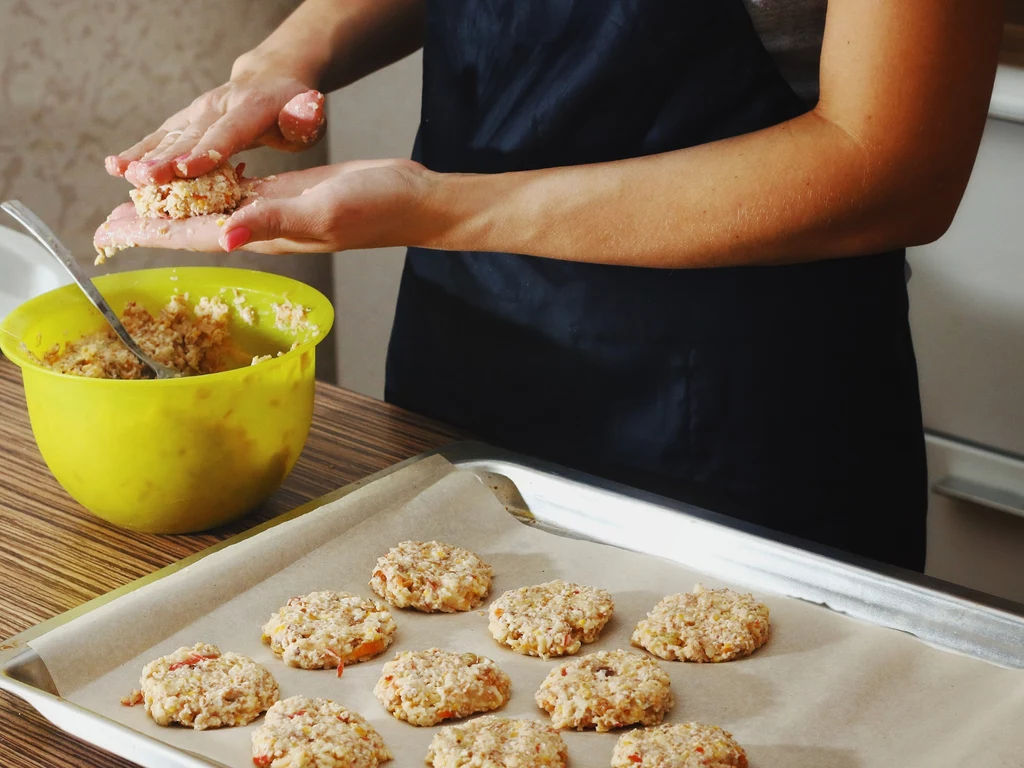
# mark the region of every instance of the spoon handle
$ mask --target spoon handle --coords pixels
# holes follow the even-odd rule
[[[91,302],[103,315],[109,324],[132,353],[156,373],[156,369],[148,363],[148,357],[127,332],[121,322],[72,254],[59,240],[48,226],[43,222],[29,209],[16,199],[0,203],[0,208],[16,220],[31,234],[63,265]]]

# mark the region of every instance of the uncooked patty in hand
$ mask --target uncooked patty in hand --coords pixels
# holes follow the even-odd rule
[[[594,642],[611,617],[615,605],[609,592],[601,589],[556,580],[543,584],[507,591],[491,604],[489,611],[489,628],[493,637],[499,642],[522,654],[548,658],[575,654],[586,643]]]
[[[535,697],[537,704],[551,715],[552,725],[557,728],[594,729],[601,732],[636,724],[658,725],[674,704],[670,678],[657,661],[638,653],[622,650],[597,652],[566,662],[552,670],[542,684]]]
[[[390,612],[382,603],[345,592],[317,591],[304,596],[293,597],[269,619],[263,628],[263,641],[289,665],[306,669],[338,668],[340,673],[344,665],[363,661],[380,654],[391,644],[397,627]]]
[[[381,737],[362,716],[330,700],[294,696],[277,703],[268,711],[265,720],[252,735],[252,763],[259,768],[373,768],[393,757]]]
[[[723,662],[749,655],[767,641],[770,633],[769,609],[749,594],[741,594],[729,589],[705,589],[698,583],[692,592],[667,596],[637,625],[632,636],[632,645],[644,648],[656,656],[668,660],[684,660],[698,662]]]
[[[249,658],[233,653],[223,653],[214,645],[199,643],[191,647],[182,647],[172,653],[154,660],[144,667],[140,683],[146,712],[160,725],[167,726],[175,723],[198,730],[247,725],[278,700],[278,685],[269,671]]]
[[[164,184],[144,186],[132,189],[129,193],[139,218],[166,218],[179,219],[214,214],[229,213],[237,207],[246,193],[245,184],[230,163],[226,163],[203,175],[195,178],[178,178]]]
[[[394,660],[383,665],[381,676],[374,689],[374,694],[387,710],[397,718],[418,726],[430,726],[446,720],[462,718],[480,712],[492,711],[504,705],[510,696],[511,680],[492,660],[472,653],[455,653],[433,648],[423,651],[398,653]]]
[[[435,541],[424,542],[404,541],[378,559],[370,581],[371,589],[393,606],[401,608],[411,607],[424,612],[445,612],[468,611],[478,607],[491,588],[492,568],[476,554],[466,549]]]
[[[730,733],[717,726],[692,723],[664,725],[655,728],[639,729],[623,734],[617,742],[612,759],[612,768],[748,768],[748,761],[744,750],[734,739]]]
[[[433,768],[562,768],[566,767],[568,751],[565,742],[556,730],[535,720],[511,719],[489,715],[463,723],[446,726],[439,731],[430,745],[425,763]]]

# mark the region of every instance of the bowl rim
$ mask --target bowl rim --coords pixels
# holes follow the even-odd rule
[[[335,316],[333,304],[321,291],[303,282],[290,277],[267,271],[233,267],[196,265],[148,268],[103,274],[92,278],[100,292],[109,284],[118,284],[145,275],[147,279],[169,278],[195,272],[222,274],[225,279],[225,290],[235,287],[240,291],[264,289],[232,286],[232,282],[244,283],[246,277],[260,281],[271,280],[281,286],[280,297],[286,301],[301,293],[300,302],[318,312],[317,323],[320,332],[277,357],[260,363],[261,367],[282,364],[294,353],[301,353],[313,349],[327,337],[333,325]],[[149,386],[188,386],[200,382],[222,381],[232,378],[242,378],[252,373],[253,365],[215,373],[166,379],[117,379],[97,378],[60,373],[42,365],[23,348],[24,338],[14,333],[9,326],[11,322],[31,313],[35,306],[52,300],[54,294],[62,292],[80,293],[78,286],[72,283],[49,290],[24,302],[0,320],[0,349],[5,357],[23,370],[77,382],[82,386],[137,386],[144,383]],[[90,304],[90,309],[99,314]]]

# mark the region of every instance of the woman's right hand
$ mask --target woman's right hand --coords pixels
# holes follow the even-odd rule
[[[199,97],[189,106],[167,119],[159,129],[129,149],[105,160],[106,169],[112,175],[125,178],[136,186],[167,183],[176,177],[196,177],[212,170],[237,152],[257,146],[264,145],[287,151],[296,151],[310,147],[321,138],[325,130],[324,95],[295,79],[270,74],[245,72],[233,75],[231,80]]]

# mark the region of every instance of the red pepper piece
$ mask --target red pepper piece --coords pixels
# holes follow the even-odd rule
[[[169,667],[169,671],[174,671],[183,667],[192,667],[204,660],[209,660],[219,658],[219,655],[200,655],[196,654],[182,661],[176,662]]]

